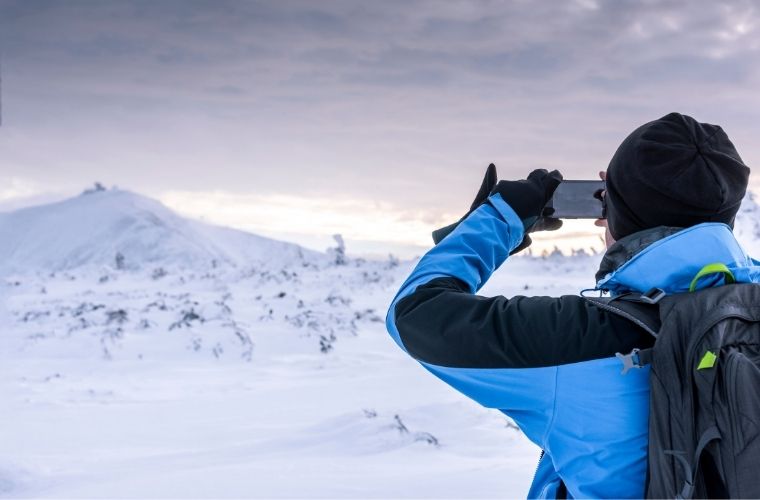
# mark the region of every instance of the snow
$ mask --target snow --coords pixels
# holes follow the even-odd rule
[[[745,250],[752,256],[756,258],[760,258],[760,205],[758,205],[758,197],[755,193],[748,192],[744,199],[736,218],[734,232],[737,238]]]
[[[0,400],[0,496],[75,498],[147,497],[480,498],[523,497],[527,491],[540,453],[504,415],[481,407],[443,384],[400,351],[384,330],[386,306],[415,263],[351,258],[336,250],[326,254],[307,252],[293,245],[183,219],[156,202],[126,191],[97,191],[64,202],[0,215],[0,251],[5,271],[0,282],[1,365]],[[510,258],[481,293],[560,295],[591,287],[600,256],[553,256],[546,258]],[[747,244],[758,245],[757,205],[748,200],[736,227]],[[116,252],[124,254],[125,266],[116,267]]]
[[[274,266],[310,254],[313,259],[316,253],[304,250],[295,245],[280,242],[239,231],[210,225],[180,217],[159,202],[128,191],[115,189],[111,190],[87,190],[82,195],[61,202],[27,208],[0,215],[0,274],[33,269],[56,271],[77,268],[83,266],[116,265],[117,254],[122,254],[125,267],[162,265],[174,268],[183,267],[205,266],[213,262],[231,265],[265,261]]]

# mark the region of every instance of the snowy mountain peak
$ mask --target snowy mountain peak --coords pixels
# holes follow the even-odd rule
[[[0,274],[11,272],[22,273],[32,271],[58,271],[87,265],[138,268],[148,265],[171,267],[204,267],[223,264],[236,266],[259,263],[282,264],[304,258],[308,254],[315,254],[296,245],[277,241],[241,231],[211,225],[185,218],[177,214],[156,200],[129,191],[118,189],[105,189],[97,185],[78,196],[55,203],[26,208],[0,215]]]

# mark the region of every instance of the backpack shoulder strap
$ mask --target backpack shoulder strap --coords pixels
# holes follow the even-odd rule
[[[585,299],[600,308],[609,312],[625,318],[633,322],[642,328],[654,337],[658,337],[661,326],[659,307],[659,301],[665,296],[665,292],[660,289],[653,289],[643,294],[631,292],[614,297],[585,297]]]
[[[634,323],[652,335],[655,339],[658,337],[661,324],[659,305],[659,301],[665,296],[665,292],[658,287],[642,294],[633,292],[614,297],[585,297],[585,299],[597,307],[624,318]],[[651,363],[653,348],[640,349],[634,348],[629,354],[616,353],[616,357],[621,360],[623,367],[622,373],[626,374],[631,368],[639,368]]]

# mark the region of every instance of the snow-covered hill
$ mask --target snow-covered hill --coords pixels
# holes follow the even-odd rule
[[[273,240],[237,230],[211,225],[181,217],[157,201],[128,191],[96,189],[85,191],[82,195],[56,203],[27,208],[0,215],[0,274],[71,270],[83,266],[97,266],[122,267],[134,269],[148,266],[170,268],[204,268],[220,265],[242,266],[256,263],[276,268],[297,260],[317,258],[318,253],[306,250],[296,245]]]

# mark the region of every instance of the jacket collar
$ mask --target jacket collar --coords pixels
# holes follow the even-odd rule
[[[726,264],[733,273],[738,282],[760,282],[760,263],[750,258],[736,240],[729,226],[721,223],[704,223],[687,228],[658,227],[632,234],[616,242],[604,255],[596,276],[598,288],[617,294],[629,291],[644,292],[656,287],[670,293],[688,292],[690,282],[700,269],[708,264],[718,262]],[[716,279],[702,280],[699,289],[720,283],[720,277]]]
[[[595,277],[598,282],[633,258],[636,255],[655,242],[681,231],[683,228],[661,226],[634,233],[618,240],[607,250],[603,257]]]

